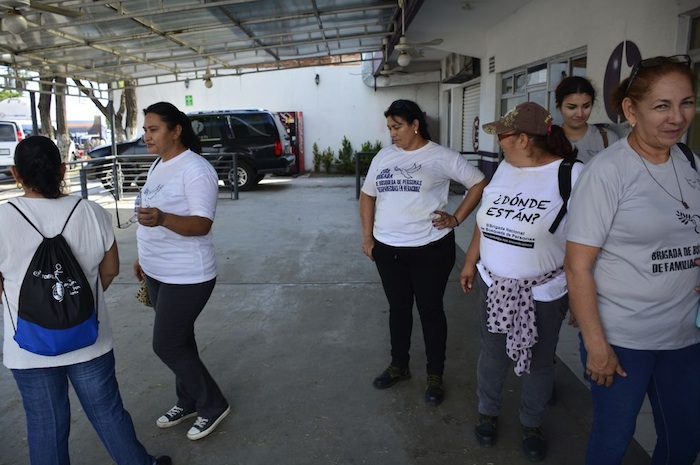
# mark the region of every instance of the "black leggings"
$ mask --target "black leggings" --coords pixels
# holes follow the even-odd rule
[[[186,409],[195,408],[200,416],[208,418],[214,417],[226,410],[228,404],[220,389],[200,359],[194,333],[195,322],[208,300],[213,290],[216,278],[204,283],[179,285],[163,283],[147,276],[148,291],[155,310],[155,318],[153,334],[153,349],[156,354],[176,375],[177,406]]]
[[[392,365],[401,368],[408,367],[413,319],[413,311],[414,297],[421,321],[426,352],[428,374],[443,375],[446,348],[447,324],[443,306],[443,297],[449,275],[455,263],[455,249],[454,230],[444,237],[428,245],[417,247],[394,247],[375,241],[373,255],[390,307],[390,324]]]

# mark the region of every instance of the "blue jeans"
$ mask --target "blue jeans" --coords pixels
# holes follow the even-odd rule
[[[115,363],[113,351],[87,362],[59,367],[28,369],[13,369],[12,372],[20,391],[26,413],[30,461],[32,465],[70,465],[68,446],[71,413],[68,392],[69,379],[87,416],[113,460],[117,465],[151,465],[155,460],[137,439],[131,417],[123,406],[115,374]]]
[[[590,381],[593,404],[593,424],[586,452],[586,465],[606,465],[620,464],[633,437],[636,424],[636,418],[647,394],[652,407],[657,438],[657,442],[651,461],[651,465],[693,465],[700,450],[700,343],[682,349],[649,351],[628,349],[612,346],[627,376],[622,378],[616,374],[612,386],[606,387]],[[581,341],[580,348],[582,363],[586,366],[587,353]]]

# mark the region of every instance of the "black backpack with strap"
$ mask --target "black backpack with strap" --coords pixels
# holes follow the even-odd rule
[[[48,356],[55,356],[83,348],[95,343],[98,336],[98,323],[96,302],[86,276],[62,234],[72,215],[80,203],[80,198],[71,211],[60,233],[54,237],[47,239],[17,206],[8,201],[43,238],[31,260],[22,282],[19,294],[17,322],[12,321],[15,332],[14,340],[24,349],[33,353]],[[96,281],[96,293],[100,282]]]
[[[697,171],[697,168],[694,155],[692,151],[686,144],[680,142],[676,144],[681,150],[684,154],[688,160],[692,168]]]
[[[560,195],[563,201],[562,207],[560,209],[558,214],[549,229],[550,233],[554,234],[567,212],[567,204],[571,194],[572,188],[571,177],[572,179],[572,170],[575,163],[581,163],[581,161],[577,159],[564,159],[561,163],[558,170],[558,182]]]
[[[560,165],[558,172],[558,179],[560,195],[563,200],[563,204],[557,216],[548,231],[553,234],[556,230],[567,212],[567,204],[570,197],[572,188],[571,179],[572,168],[576,162],[581,162],[577,159],[564,159]],[[693,169],[697,170],[694,154],[686,144],[678,142],[677,145],[684,154],[690,163]]]

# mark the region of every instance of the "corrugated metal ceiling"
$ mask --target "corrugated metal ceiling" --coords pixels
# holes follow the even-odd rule
[[[0,31],[0,61],[17,69],[35,70],[46,76],[76,77],[84,80],[107,83],[134,79],[137,86],[203,77],[208,68],[213,76],[231,75],[274,69],[360,60],[359,52],[382,51],[382,39],[390,37],[390,43],[395,44],[401,31],[399,5],[404,5],[408,25],[424,1],[370,0],[125,0],[119,1],[97,0],[34,1],[28,6],[20,6],[14,13],[8,7],[30,1],[0,0],[0,18],[19,12],[27,21],[27,30],[19,34]],[[47,11],[66,10],[72,17]]]

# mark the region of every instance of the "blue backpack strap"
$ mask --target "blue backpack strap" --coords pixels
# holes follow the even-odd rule
[[[550,233],[554,234],[567,212],[567,204],[571,194],[572,186],[571,182],[572,174],[572,169],[574,164],[581,161],[577,159],[564,159],[559,166],[558,175],[559,192],[563,202],[562,206],[557,216],[549,229]]]
[[[697,168],[694,155],[692,151],[686,144],[680,142],[676,144],[681,150],[684,154],[690,163],[693,169],[697,171]]]

